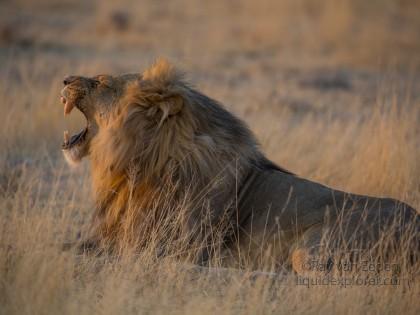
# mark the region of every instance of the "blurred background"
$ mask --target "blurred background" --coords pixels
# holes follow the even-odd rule
[[[151,0],[132,1],[128,0],[113,1],[29,0],[1,0],[0,42],[3,48],[14,46],[18,50],[46,52],[53,56],[66,55],[66,59],[89,59],[94,55],[96,60],[110,58],[130,60],[148,59],[157,55],[167,55],[192,64],[202,64],[209,61],[222,68],[231,67],[241,62],[268,63],[300,65],[309,62],[321,62],[331,65],[364,66],[375,67],[390,63],[402,66],[410,66],[419,62],[420,3],[415,0],[279,0],[254,0],[210,1],[178,0],[171,1]],[[2,56],[7,55],[7,51],[2,50]]]

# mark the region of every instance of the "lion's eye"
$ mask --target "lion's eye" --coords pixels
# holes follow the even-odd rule
[[[100,81],[98,80],[93,79],[95,80],[90,81],[90,87],[92,88],[96,88],[100,83]]]
[[[94,79],[97,83],[97,86],[105,88],[111,88],[112,86],[112,77],[107,75],[99,75],[94,78]]]

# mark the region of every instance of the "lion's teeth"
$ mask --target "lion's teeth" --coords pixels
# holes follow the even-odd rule
[[[69,141],[69,133],[66,129],[66,131],[64,131],[64,142],[67,144]]]
[[[73,103],[69,102],[66,102],[64,106],[64,115],[68,115],[72,110],[74,106]]]

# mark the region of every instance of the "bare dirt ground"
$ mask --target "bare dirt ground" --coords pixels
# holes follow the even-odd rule
[[[394,313],[415,314],[420,310],[418,280],[409,285],[356,285],[349,287],[326,285],[300,286],[293,274],[287,275],[284,281],[261,279],[251,281],[238,274],[226,279],[180,271],[172,261],[159,261],[151,255],[127,255],[120,261],[102,261],[60,252],[59,244],[74,237],[88,220],[92,204],[87,163],[74,170],[65,165],[60,150],[63,129],[78,130],[84,123],[81,115],[63,119],[59,96],[63,77],[68,74],[94,75],[101,73],[139,72],[159,56],[167,57],[186,71],[194,85],[211,97],[220,101],[250,125],[270,159],[301,176],[352,192],[398,198],[420,210],[420,5],[416,0],[349,1],[315,0],[205,1],[104,1],[2,0],[0,7],[0,314],[132,314],[136,313],[215,314],[359,313]]]

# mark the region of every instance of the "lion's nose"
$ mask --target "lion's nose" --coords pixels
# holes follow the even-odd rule
[[[77,76],[68,76],[64,78],[63,83],[65,85],[67,85],[71,83],[77,79]]]

